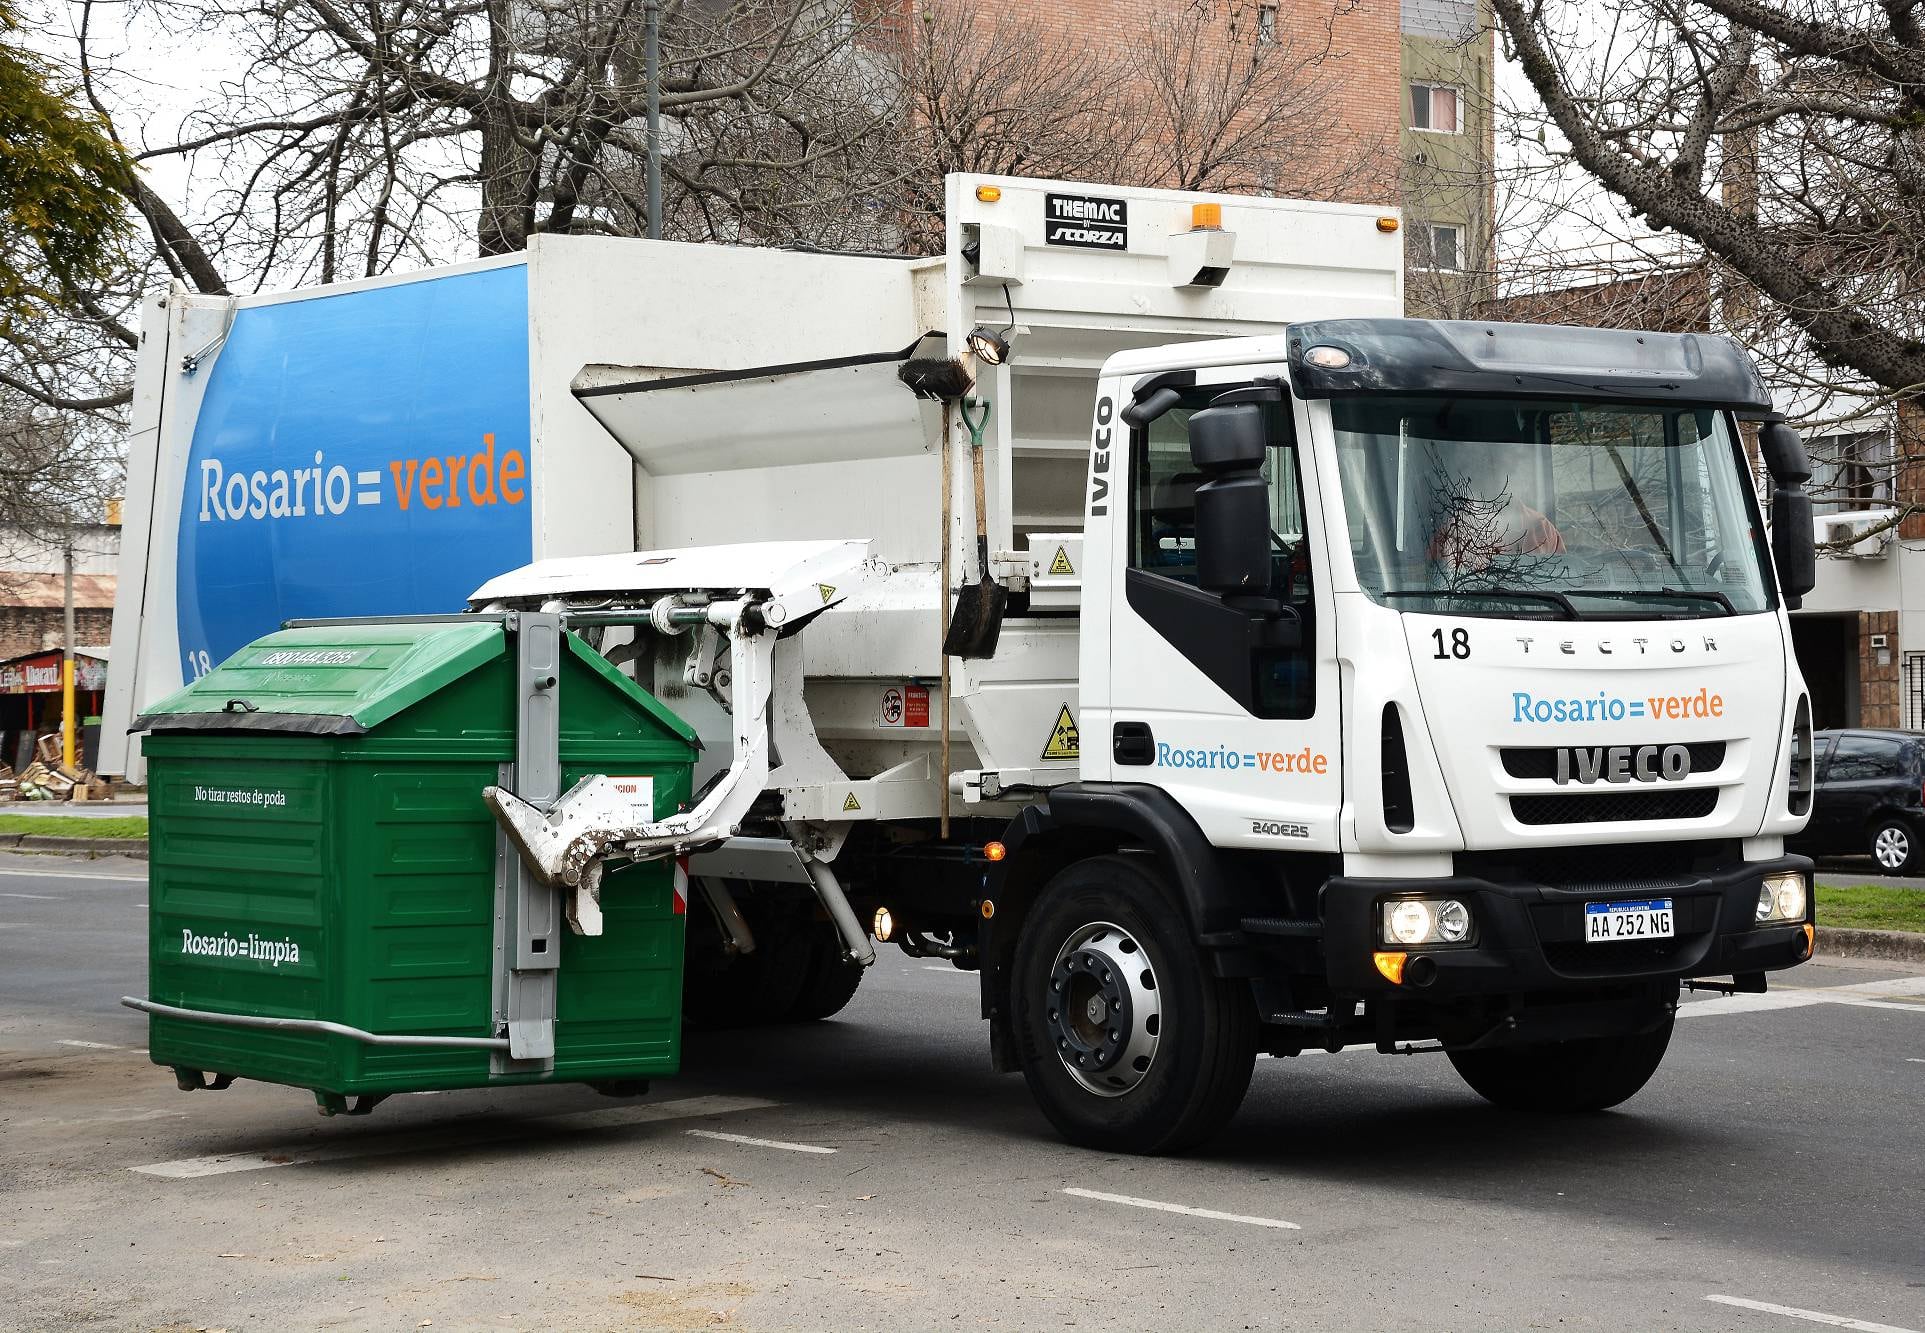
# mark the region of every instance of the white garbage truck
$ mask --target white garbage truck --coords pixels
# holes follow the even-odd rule
[[[694,727],[708,747],[689,809],[640,823],[617,775],[590,777],[553,800],[484,794],[533,876],[593,933],[604,861],[674,856],[691,880],[687,1001],[691,1022],[738,1023],[825,1017],[853,996],[878,941],[977,972],[992,1054],[1072,1142],[1118,1151],[1175,1151],[1213,1134],[1238,1108],[1259,1052],[1440,1050],[1475,1090],[1500,1105],[1546,1111],[1598,1110],[1633,1096],[1661,1063],[1683,984],[1751,991],[1812,953],[1811,863],[1783,851],[1812,802],[1810,715],[1785,616],[1813,581],[1808,462],[1741,349],[1719,336],[1402,319],[1399,219],[1369,208],[958,175],[949,181],[947,253],[926,261],[573,240],[541,241],[526,262],[527,423],[471,449],[409,440],[440,417],[333,393],[303,420],[342,418],[426,462],[346,460],[341,487],[286,420],[288,392],[193,420],[222,390],[218,344],[273,332],[255,311],[162,302],[170,337],[142,368],[151,397],[195,405],[136,424],[131,545],[115,639],[114,725],[239,643],[197,644],[223,579],[268,581],[277,613],[445,610],[395,599],[342,608],[298,595],[325,575],[274,533],[275,460],[294,454],[316,517],[279,519],[302,538],[367,504],[427,531],[465,496],[471,515],[524,496],[533,519],[467,600],[471,611],[553,612]],[[184,565],[210,529],[265,534],[266,570]],[[347,583],[395,580],[348,557]]]

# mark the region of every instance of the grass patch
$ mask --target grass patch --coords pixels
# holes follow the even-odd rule
[[[47,835],[88,839],[113,838],[147,839],[149,819],[142,816],[103,817],[99,818],[34,815],[0,815],[0,835]]]
[[[1901,931],[1925,933],[1925,890],[1869,885],[1848,886],[1819,883],[1816,888],[1816,921],[1819,926]]]

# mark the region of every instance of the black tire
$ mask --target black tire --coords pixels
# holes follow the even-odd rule
[[[819,931],[810,968],[789,1015],[796,1021],[817,1021],[831,1017],[845,1007],[856,993],[868,969],[843,960],[840,938],[831,925]]]
[[[1888,817],[1874,821],[1867,836],[1867,848],[1883,874],[1906,875],[1916,872],[1920,862],[1920,838],[1917,830],[1903,820]]]
[[[799,925],[800,910],[791,904],[742,903],[756,946],[750,954],[731,954],[723,947],[721,931],[704,900],[699,908],[692,904],[687,926],[684,990],[684,1020],[691,1026],[712,1030],[787,1022],[807,979],[814,959],[813,934]]]
[[[1233,1116],[1248,1089],[1256,1053],[1257,1019],[1247,985],[1210,975],[1193,943],[1186,915],[1163,889],[1152,861],[1112,854],[1071,865],[1049,881],[1021,929],[1012,972],[1012,1009],[1026,1082],[1047,1119],[1072,1144],[1107,1151],[1148,1154],[1180,1152],[1216,1134]],[[1105,959],[1135,958],[1140,951],[1149,966],[1117,977],[1101,972]],[[1102,932],[1074,951],[1070,946],[1092,929]],[[1051,1006],[1081,988],[1085,998]],[[1088,1061],[1079,1073],[1071,1070],[1079,1052]],[[1148,1055],[1128,1053],[1148,1039]],[[1066,1019],[1073,1009],[1090,1020]],[[1086,1037],[1099,1045],[1073,1045]]]
[[[1656,1072],[1668,1046],[1675,1020],[1669,1013],[1658,1026],[1646,1032],[1535,1045],[1449,1053],[1449,1059],[1465,1082],[1483,1098],[1505,1109],[1541,1113],[1575,1113],[1600,1111],[1620,1104],[1638,1092]]]

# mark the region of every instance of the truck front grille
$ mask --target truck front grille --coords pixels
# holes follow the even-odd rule
[[[1514,779],[1552,780],[1556,776],[1558,747],[1505,747],[1500,750],[1500,759],[1506,773]],[[1686,744],[1693,774],[1714,772],[1722,766],[1726,755],[1727,743],[1721,740]]]
[[[1742,860],[1739,844],[1731,840],[1640,840],[1630,842],[1569,848],[1523,848],[1454,854],[1455,873],[1501,884],[1531,884],[1615,892],[1631,892],[1685,885],[1703,874],[1714,873]]]
[[[1514,816],[1522,824],[1533,826],[1611,822],[1699,819],[1712,813],[1718,801],[1718,788],[1703,787],[1671,791],[1614,791],[1603,793],[1548,793],[1514,794],[1509,797]]]

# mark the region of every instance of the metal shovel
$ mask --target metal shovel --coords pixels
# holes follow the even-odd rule
[[[977,582],[964,584],[959,590],[943,646],[945,655],[967,658],[982,658],[994,655],[1007,602],[1007,589],[990,578],[987,541],[985,468],[983,437],[990,415],[990,403],[984,399],[965,396],[958,406],[971,435],[977,559]]]

